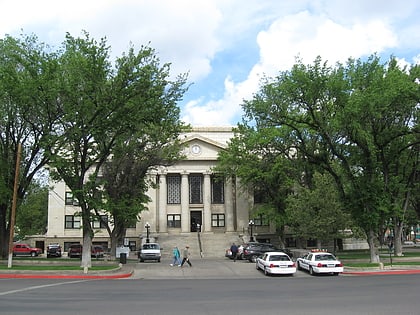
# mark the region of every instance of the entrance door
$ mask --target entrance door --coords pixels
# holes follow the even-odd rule
[[[200,229],[201,231],[202,221],[202,212],[200,211],[191,211],[190,214],[190,232],[197,232],[198,228],[198,224],[200,225]]]

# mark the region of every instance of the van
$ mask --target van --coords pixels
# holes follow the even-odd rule
[[[140,261],[140,262],[144,262],[146,260],[155,260],[158,262],[162,261],[161,260],[161,248],[159,244],[157,243],[144,243],[140,248],[138,253],[138,257]]]

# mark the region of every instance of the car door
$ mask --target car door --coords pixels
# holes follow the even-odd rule
[[[302,267],[307,270],[309,270],[309,266],[310,266],[312,260],[313,254],[309,253],[311,254],[306,255],[303,259],[303,262]]]
[[[259,264],[259,267],[262,269],[264,269],[265,265],[266,267],[267,254],[263,254],[261,258],[260,256],[257,260]]]

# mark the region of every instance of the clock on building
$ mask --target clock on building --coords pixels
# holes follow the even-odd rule
[[[195,144],[191,146],[191,152],[194,154],[199,154],[201,151],[201,149],[199,145]]]

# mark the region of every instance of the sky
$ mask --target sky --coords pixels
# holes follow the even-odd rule
[[[144,44],[154,48],[162,63],[171,62],[171,76],[187,73],[190,86],[180,104],[182,120],[194,126],[235,126],[241,119],[243,102],[252,98],[259,88],[263,77],[274,77],[281,71],[288,71],[299,57],[305,64],[310,64],[319,56],[333,66],[337,62],[344,62],[349,58],[364,58],[376,53],[385,61],[394,55],[402,65],[420,63],[420,1],[416,0],[193,0],[16,0],[0,0],[0,39],[7,35],[18,37],[22,34],[35,34],[41,42],[58,48],[64,40],[67,32],[74,37],[83,36],[81,32],[86,31],[97,40],[105,37],[114,57],[121,56],[132,44],[137,50]]]

